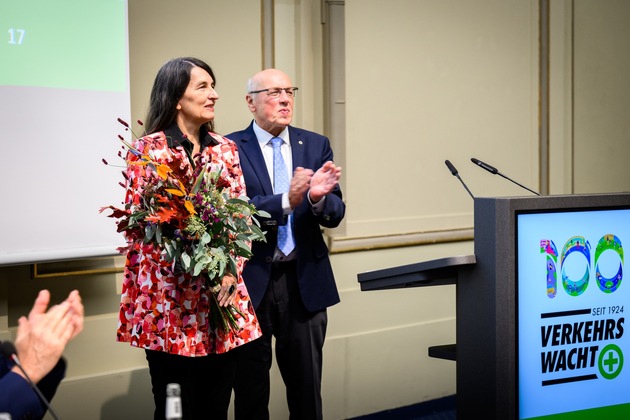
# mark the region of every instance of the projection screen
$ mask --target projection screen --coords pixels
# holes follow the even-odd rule
[[[128,55],[127,0],[21,0],[0,3],[0,63],[0,122],[3,153],[0,216],[0,265],[21,264],[117,254],[115,248],[123,244],[121,235],[116,233],[114,221],[99,213],[99,207],[121,203],[125,191],[117,184],[121,181],[122,160],[116,157],[119,147],[117,136],[122,130],[117,118],[128,119],[130,113]],[[104,165],[103,158],[112,165]]]

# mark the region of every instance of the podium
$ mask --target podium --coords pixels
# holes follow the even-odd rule
[[[630,311],[630,284],[623,284],[623,243],[630,244],[630,193],[610,194],[488,198],[474,198],[474,255],[456,256],[357,274],[361,290],[367,291],[455,284],[456,294],[456,342],[428,348],[429,356],[452,360],[456,363],[457,419],[523,419],[558,414],[615,408],[623,418],[630,418],[630,395],[619,396],[618,390],[629,388],[630,368],[616,372],[613,378],[601,360],[620,352],[630,349],[630,332],[624,336],[622,307]],[[580,325],[610,325],[611,334],[587,335]],[[578,266],[585,276],[577,278],[569,269],[571,264]],[[573,328],[574,336],[562,335],[569,328]],[[579,332],[582,342],[572,339]]]

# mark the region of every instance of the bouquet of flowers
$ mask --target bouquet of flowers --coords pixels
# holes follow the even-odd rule
[[[130,245],[119,249],[123,254],[135,240],[158,245],[163,251],[167,260],[174,263],[178,269],[193,276],[205,275],[208,280],[211,292],[211,321],[224,331],[238,329],[237,316],[243,316],[235,306],[219,307],[216,295],[221,288],[220,279],[227,273],[237,274],[237,257],[249,259],[252,254],[248,242],[266,239],[255,216],[269,217],[268,213],[256,209],[245,196],[234,198],[229,195],[229,182],[223,178],[221,168],[212,171],[211,165],[196,164],[193,171],[187,170],[181,154],[175,154],[167,161],[156,159],[150,148],[139,150],[119,135],[125,149],[136,158],[127,160],[127,165],[140,165],[143,169],[137,173],[142,175],[142,197],[140,201],[126,204],[124,208],[109,206],[101,208],[101,212],[108,209],[113,210],[109,217],[117,219],[117,232],[124,232]],[[119,119],[126,129],[130,129],[126,122]]]

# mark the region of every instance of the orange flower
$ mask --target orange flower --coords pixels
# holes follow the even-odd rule
[[[168,175],[168,174],[172,172],[172,169],[167,165],[163,164],[159,164],[158,166],[157,164],[157,172],[159,177],[165,180],[167,179]]]
[[[197,213],[194,208],[193,204],[188,200],[186,200],[184,204],[185,207],[191,215],[197,214]]]
[[[145,220],[149,222],[156,223],[165,223],[170,221],[177,213],[176,211],[170,208],[162,208],[154,215],[146,216]]]
[[[179,189],[168,188],[164,190],[169,193],[179,197],[183,197],[185,195],[185,191],[182,191]]]

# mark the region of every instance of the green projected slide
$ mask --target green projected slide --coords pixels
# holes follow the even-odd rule
[[[127,75],[126,2],[122,0],[0,0],[0,85],[13,86],[29,86],[123,92],[127,90]]]

